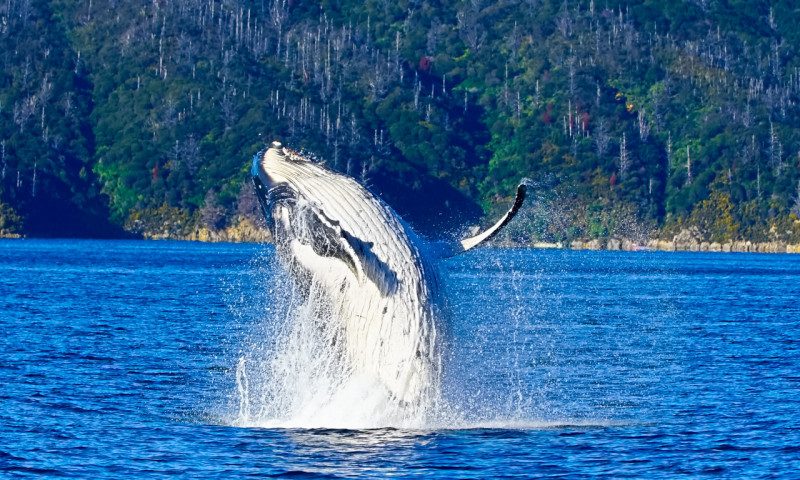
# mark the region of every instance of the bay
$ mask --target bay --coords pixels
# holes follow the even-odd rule
[[[543,477],[674,478],[678,477],[755,478],[800,476],[800,257],[781,255],[647,252],[591,252],[481,249],[441,263],[451,311],[446,327],[449,349],[442,384],[444,395],[458,411],[461,422],[418,430],[392,429],[261,428],[240,426],[241,397],[236,372],[241,357],[270,347],[270,333],[285,318],[286,292],[270,245],[74,240],[0,240],[0,477],[188,477],[301,476],[305,478],[406,477],[466,478]]]

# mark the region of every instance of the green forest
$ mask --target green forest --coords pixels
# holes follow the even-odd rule
[[[526,222],[516,228],[525,240],[555,242],[605,237],[668,236],[690,228],[706,241],[746,240],[800,242],[800,10],[793,1],[702,0],[663,2],[652,0],[507,0],[493,1],[381,0],[301,2],[297,0],[152,0],[7,0],[0,5],[2,57],[0,76],[0,233],[34,236],[117,237],[165,230],[176,237],[201,227],[218,230],[242,221],[259,222],[248,172],[253,155],[274,140],[313,154],[331,169],[349,174],[377,193],[424,235],[464,233],[459,229],[485,222],[506,208],[518,182],[527,178],[531,200]]]

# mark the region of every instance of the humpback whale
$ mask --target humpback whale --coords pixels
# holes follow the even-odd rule
[[[330,323],[340,333],[333,337],[347,372],[365,379],[384,391],[391,404],[406,415],[423,412],[437,398],[441,325],[437,324],[440,288],[434,261],[421,241],[390,207],[369,190],[350,177],[333,171],[276,141],[254,156],[252,168],[252,180],[269,229],[273,237],[278,259],[289,271],[302,292],[320,299],[322,313],[317,321]],[[525,185],[520,185],[513,205],[499,221],[485,231],[439,251],[439,256],[451,256],[467,251],[497,234],[513,217],[522,204],[525,196]]]

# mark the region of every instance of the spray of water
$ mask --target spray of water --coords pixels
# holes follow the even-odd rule
[[[386,427],[407,428],[421,428],[428,423],[438,404],[438,390],[433,385],[423,389],[424,394],[415,404],[399,401],[376,379],[353,367],[362,359],[351,358],[356,354],[346,347],[347,339],[336,306],[325,294],[325,290],[312,280],[302,293],[290,275],[272,258],[259,259],[249,280],[257,284],[251,287],[257,298],[249,302],[231,306],[241,322],[248,324],[244,332],[235,368],[237,414],[232,424],[245,427],[296,428],[338,428],[361,429]],[[243,314],[242,311],[253,311],[261,309],[261,313]]]
[[[554,428],[561,426],[604,426],[614,424],[607,417],[599,420],[573,413],[579,410],[569,398],[564,398],[563,359],[557,358],[563,348],[555,345],[564,335],[544,303],[553,293],[539,291],[548,281],[530,266],[516,268],[514,256],[504,255],[502,259],[488,252],[460,258],[458,266],[448,273],[449,261],[443,264],[442,283],[453,288],[443,297],[457,299],[458,305],[441,309],[454,315],[439,319],[437,330],[445,340],[438,343],[437,365],[426,395],[417,405],[407,405],[394,399],[379,382],[359,374],[350,355],[335,308],[313,281],[307,291],[301,292],[288,272],[279,264],[272,248],[267,246],[266,254],[252,263],[250,272],[239,279],[247,285],[233,285],[232,291],[242,292],[230,306],[242,327],[238,351],[232,352],[235,386],[226,423],[240,427],[370,429],[385,427],[416,430],[434,430],[460,428],[500,428],[523,429]]]
[[[302,294],[273,255],[269,254],[253,262],[251,274],[240,279],[253,285],[233,286],[232,291],[245,291],[231,307],[241,323],[245,325],[238,352],[234,353],[235,383],[231,418],[226,423],[241,427],[374,429],[387,427],[416,430],[464,428],[550,428],[555,422],[534,417],[531,413],[531,396],[519,371],[525,368],[528,343],[516,337],[521,322],[525,322],[530,313],[523,298],[516,298],[502,314],[512,316],[512,338],[497,339],[496,320],[439,318],[442,336],[451,340],[457,335],[460,344],[441,342],[432,385],[423,390],[429,394],[416,405],[399,404],[378,382],[359,375],[351,366],[353,362],[344,346],[344,335],[329,301],[313,283],[309,291]],[[481,375],[494,371],[486,364],[492,364],[507,375],[501,387]],[[518,297],[522,279],[512,269],[511,292]],[[458,329],[473,324],[478,330],[466,333]],[[497,269],[505,270],[507,266],[496,265]]]

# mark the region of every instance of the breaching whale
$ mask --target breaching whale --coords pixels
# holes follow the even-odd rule
[[[268,227],[272,234],[279,260],[289,271],[305,295],[314,295],[324,303],[325,318],[316,320],[337,323],[340,358],[349,373],[365,379],[372,385],[379,385],[397,408],[413,414],[425,409],[438,394],[439,346],[437,317],[439,282],[435,266],[420,240],[390,207],[351,177],[333,172],[274,141],[271,146],[255,155],[252,168],[252,178]],[[522,204],[525,196],[525,186],[520,184],[512,207],[498,222],[484,232],[437,251],[439,256],[451,256],[467,251],[495,235],[510,221]]]

